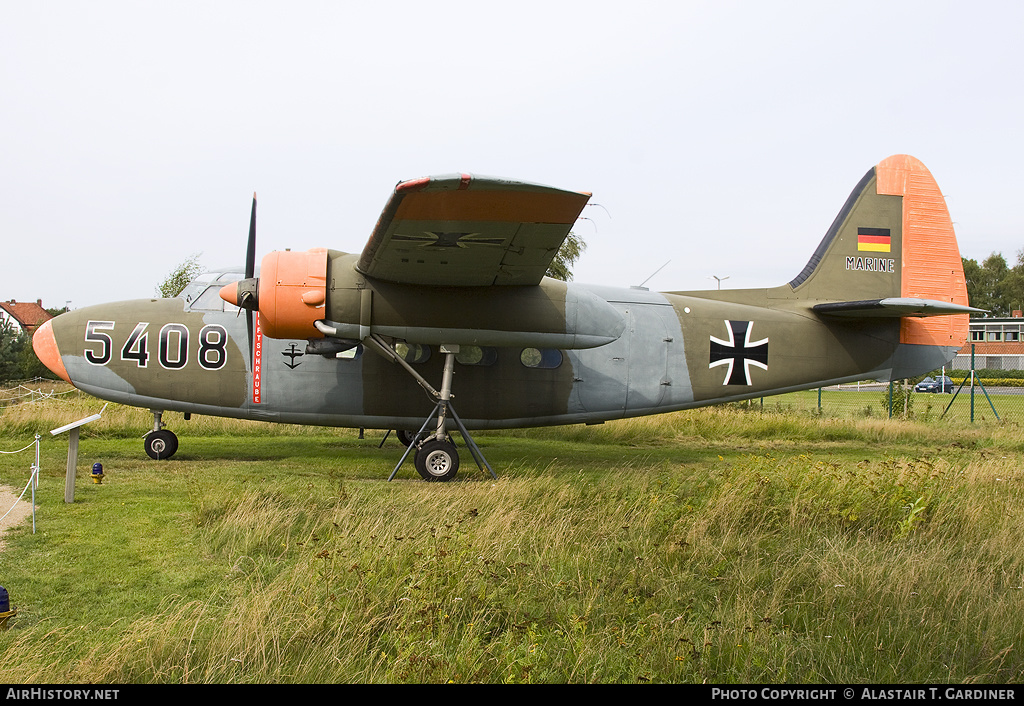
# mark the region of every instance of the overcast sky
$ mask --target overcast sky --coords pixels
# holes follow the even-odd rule
[[[999,251],[1013,264],[1024,245],[1021,210],[1024,154],[1024,4],[1017,2],[784,2],[599,1],[431,2],[225,2],[64,2],[0,0],[0,299],[37,300],[50,307],[149,297],[172,269],[194,253],[207,268],[243,263],[252,193],[259,193],[258,257],[274,249],[324,247],[358,253],[398,180],[462,171],[542,183],[595,194],[577,229],[590,246],[576,268],[576,281],[627,286],[640,283],[667,262],[647,286],[661,290],[714,288],[717,275],[728,289],[781,285],[800,271],[858,180],[870,167],[891,154],[911,153],[928,166],[947,198],[963,256],[980,260]]]

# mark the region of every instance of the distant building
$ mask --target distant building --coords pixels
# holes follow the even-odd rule
[[[0,322],[8,323],[17,331],[32,335],[41,324],[53,317],[43,309],[41,299],[33,303],[19,302],[13,300],[0,302]]]
[[[970,320],[968,340],[954,359],[952,367],[956,369],[970,370],[972,343],[974,348],[975,368],[980,369],[1013,370],[1024,369],[1024,316],[1020,310],[1015,310],[1010,318],[983,318]]]

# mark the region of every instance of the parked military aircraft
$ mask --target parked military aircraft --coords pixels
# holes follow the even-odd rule
[[[57,375],[100,399],[151,409],[155,420],[144,446],[152,458],[170,458],[179,443],[161,419],[169,411],[290,423],[398,430],[423,479],[444,481],[455,477],[460,459],[450,434],[459,431],[480,467],[491,471],[468,430],[587,423],[684,409],[869,378],[898,379],[937,369],[951,359],[966,339],[969,307],[959,251],[945,202],[930,172],[917,159],[900,154],[880,162],[861,179],[804,268],[790,282],[771,289],[662,292],[567,283],[544,277],[545,270],[591,195],[544,186],[461,174],[398,183],[360,254],[321,249],[269,253],[256,269],[254,196],[245,269],[204,274],[174,299],[148,299],[93,306],[63,314],[42,327],[33,339],[38,357]]]

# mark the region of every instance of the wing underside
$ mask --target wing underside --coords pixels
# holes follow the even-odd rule
[[[445,286],[532,285],[538,283],[590,197],[588,193],[565,191],[541,185],[461,174],[402,182],[396,187],[358,261],[357,269],[365,275],[397,283]]]

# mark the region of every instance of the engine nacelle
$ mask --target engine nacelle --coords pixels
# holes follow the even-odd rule
[[[326,249],[320,248],[303,252],[277,251],[270,253],[263,258],[260,271],[258,301],[261,327],[264,335],[273,338],[319,338],[323,336],[315,327],[315,321],[325,318],[328,254]]]
[[[354,268],[355,255],[323,249],[313,249],[305,252],[277,251],[263,257],[259,279],[247,279],[221,289],[221,297],[234,304],[259,311],[262,335],[279,339],[319,339],[330,337],[358,343],[373,334],[430,345],[451,344],[504,347],[542,347],[576,349],[597,347],[615,341],[625,329],[626,319],[613,305],[588,290],[547,278],[536,286],[443,287],[397,284],[365,277]],[[328,271],[332,285],[328,292]]]
[[[332,251],[329,268],[331,281],[324,321],[316,326],[329,336],[360,342],[372,334],[428,345],[456,344],[481,346],[579,349],[596,347],[617,340],[626,326],[625,317],[615,307],[588,290],[546,277],[539,285],[469,286],[463,287],[398,284],[364,276],[353,266],[358,256]]]
[[[303,252],[275,251],[263,257],[259,280],[248,279],[224,287],[220,293],[222,298],[235,305],[259,311],[262,334],[272,338],[288,338],[307,339],[324,337],[316,328],[315,322],[325,318],[328,250],[320,248]]]

